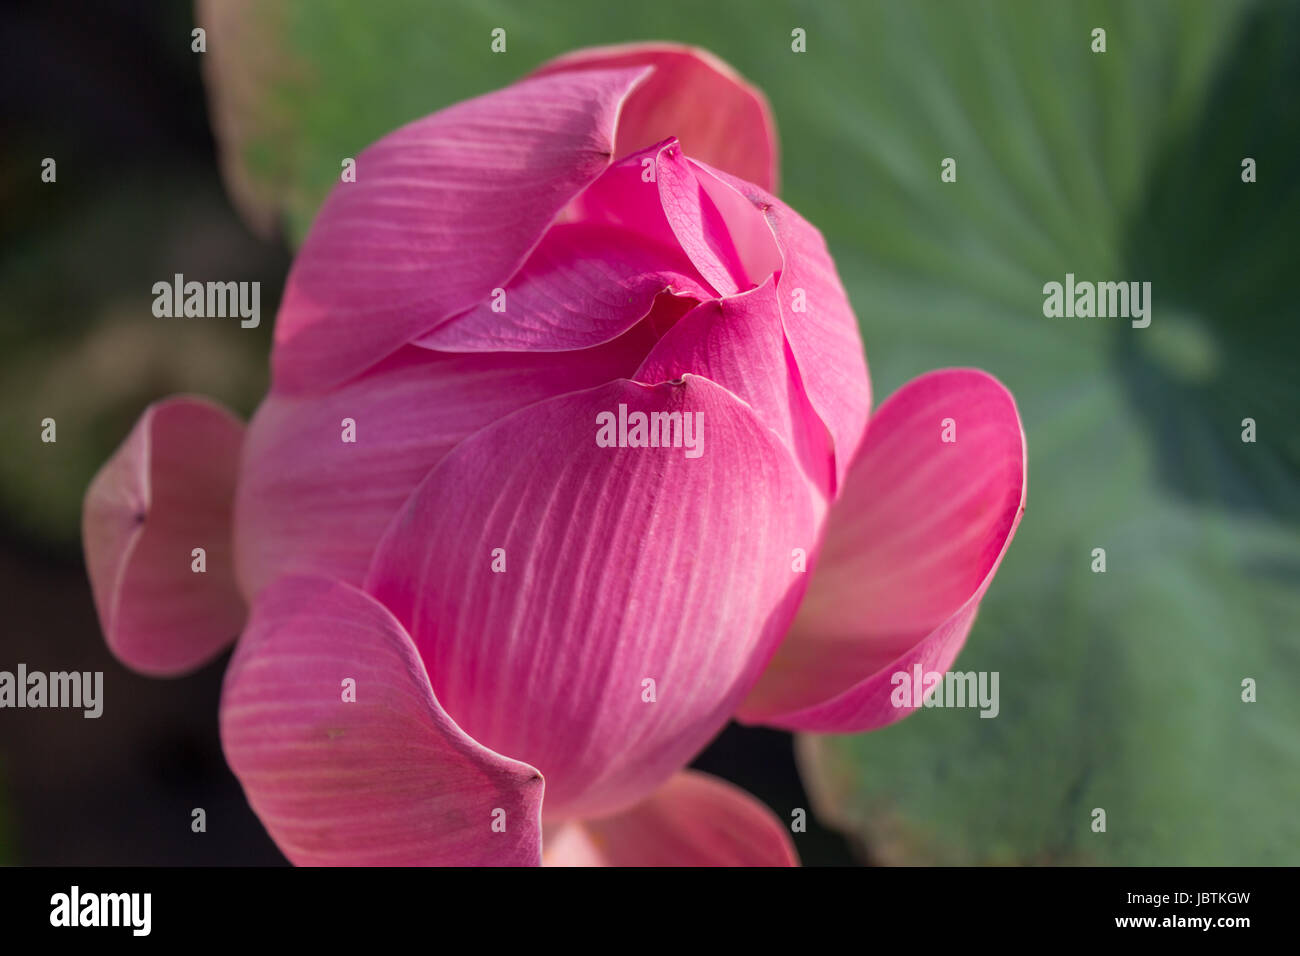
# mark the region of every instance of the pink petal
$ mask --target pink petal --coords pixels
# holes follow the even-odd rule
[[[704,302],[673,325],[654,346],[634,378],[649,385],[677,379],[688,373],[701,375],[724,387],[752,407],[759,417],[781,437],[820,492],[819,505],[823,508],[833,485],[833,460],[827,432],[807,401],[787,347],[774,280],[769,277],[760,287],[728,298]]]
[[[149,406],[125,441],[90,483],[83,505],[83,546],[98,616],[110,650],[129,668],[151,675],[177,675],[206,663],[235,639],[244,621],[245,609],[236,587],[231,556],[231,511],[244,426],[224,408],[205,400],[177,396]],[[203,548],[203,572],[196,571],[196,548]]]
[[[749,198],[739,190],[715,175],[708,167],[693,161],[681,162],[680,179],[693,178],[701,198],[705,222],[715,221],[720,222],[728,244],[728,261],[741,288],[752,288],[774,274],[779,274],[783,266],[783,253],[776,241],[768,220]]]
[[[749,183],[698,163],[702,177],[710,174],[731,187],[764,215],[783,257],[778,292],[787,338],[810,402],[830,432],[834,442],[838,484],[842,483],[863,433],[871,403],[870,385],[863,345],[856,320],[821,232],[783,203]],[[804,310],[798,311],[801,297]]]
[[[777,151],[775,125],[765,97],[716,56],[702,49],[667,43],[637,43],[578,50],[543,65],[535,75],[545,75],[563,71],[653,65],[656,71],[628,97],[620,118],[615,155],[622,157],[673,136],[678,138],[688,154],[772,191],[777,187]]]
[[[925,671],[946,671],[963,644],[980,602],[1013,536],[1024,507],[1027,480],[1024,435],[1012,395],[995,379],[979,370],[955,369],[930,372],[907,384],[884,403],[872,419],[841,496],[832,507],[819,563],[794,626],[738,716],[746,722],[821,732],[856,732],[896,721],[911,711],[891,705],[891,676],[921,663]],[[945,419],[954,421],[956,442],[942,441]]]
[[[533,402],[631,374],[656,338],[649,327],[639,326],[609,344],[589,350],[546,354],[447,354],[408,346],[367,374],[323,396],[269,395],[250,423],[235,512],[236,565],[243,593],[251,597],[280,573],[315,573],[360,585],[380,535],[421,479],[455,444],[486,425]],[[343,420],[355,422],[355,443],[343,442]]]
[[[610,224],[635,233],[657,243],[683,249],[698,276],[708,281],[713,294],[728,295],[757,285],[781,267],[782,259],[766,219],[744,196],[699,166],[688,161],[674,138],[633,154],[615,164],[565,210],[565,221]]]
[[[678,773],[646,799],[613,817],[567,824],[545,842],[544,861],[547,866],[586,866],[709,867],[738,866],[779,867],[798,866],[798,859],[788,830],[766,806],[738,787],[707,774],[688,770]]]
[[[720,295],[733,295],[743,286],[744,271],[721,214],[703,191],[676,143],[668,143],[658,154],[656,167],[660,198],[670,225],[682,248],[701,274]]]
[[[679,246],[662,244],[644,234],[603,223],[575,222],[555,225],[506,288],[501,310],[496,312],[490,299],[419,338],[416,345],[450,351],[554,351],[592,347],[617,337],[649,313],[657,296],[665,292],[700,299],[712,296]]]
[[[355,183],[338,183],[319,213],[290,273],[275,332],[274,387],[291,392],[321,391],[365,370],[446,318],[473,306],[512,277],[556,215],[609,165],[619,107],[645,68],[571,72],[530,79],[451,107],[403,127],[360,153]]]
[[[468,736],[443,712],[409,636],[387,610],[354,587],[320,578],[285,577],[268,587],[255,603],[248,628],[226,673],[221,706],[221,736],[226,757],[255,810],[284,854],[297,865],[537,865],[540,861],[540,814],[544,785],[537,770],[488,750]],[[353,681],[353,701],[345,700],[347,680]]]
[[[681,248],[666,216],[657,180],[657,161],[664,149],[676,142],[669,140],[636,152],[616,162],[566,208],[561,221],[599,223],[620,227],[628,232],[635,232],[659,244]]]
[[[422,484],[380,543],[365,586],[408,627],[429,668],[436,692],[458,724],[483,744],[535,765],[547,776],[547,820],[612,812],[641,799],[676,771],[722,727],[787,627],[807,575],[792,573],[791,549],[809,549],[814,535],[807,487],[787,451],[750,410],[714,383],[691,375],[680,383],[649,387],[622,380],[531,406],[477,433],[450,452]],[[704,417],[702,455],[688,459],[685,448],[597,447],[597,414],[618,411],[621,402],[632,412],[698,412]],[[504,549],[505,573],[492,573],[493,549]],[[648,698],[646,679],[654,681],[655,702]]]

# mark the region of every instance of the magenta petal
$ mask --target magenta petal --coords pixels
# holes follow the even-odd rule
[[[656,175],[661,203],[671,228],[682,248],[700,273],[720,295],[731,295],[759,284],[781,266],[780,256],[762,216],[732,189],[683,156],[681,148],[676,142],[669,142],[659,150],[656,160]]]
[[[488,750],[462,732],[440,707],[409,635],[385,608],[351,586],[319,578],[285,577],[268,587],[254,604],[250,622],[226,673],[221,706],[221,737],[226,757],[253,807],[284,854],[297,865],[537,865],[540,861],[540,813],[544,784],[536,769]]]
[[[670,43],[634,43],[578,50],[543,65],[535,76],[575,70],[652,65],[655,72],[629,96],[620,116],[616,152],[619,158],[671,137],[679,138],[688,154],[771,191],[777,187],[777,149],[775,127],[766,99],[727,64],[706,50]]]
[[[496,307],[490,299],[419,338],[414,344],[449,351],[554,351],[586,348],[604,343],[626,331],[650,311],[656,297],[665,292],[704,299],[713,293],[703,284],[680,247],[661,243],[641,233],[602,223],[578,222],[555,225],[506,288]]]
[[[469,308],[506,283],[561,210],[609,165],[619,107],[646,69],[570,72],[525,80],[503,90],[460,103],[397,130],[360,153],[355,182],[337,184],[315,220],[291,270],[275,330],[274,385],[278,391],[321,391],[365,370],[444,319]]]
[[[898,720],[911,711],[891,704],[891,675],[919,664],[927,671],[946,671],[963,644],[978,606],[1014,534],[1024,508],[1027,481],[1024,436],[1012,395],[995,379],[979,370],[955,369],[933,372],[915,379],[889,398],[873,416],[840,498],[832,506],[819,562],[794,625],[738,717],[746,722],[820,732],[858,732]],[[956,441],[943,441],[950,418]]]
[[[365,587],[407,626],[428,666],[438,697],[457,722],[479,742],[537,766],[547,776],[547,820],[614,812],[645,796],[677,770],[725,724],[788,625],[807,576],[792,572],[791,549],[809,549],[814,533],[807,485],[776,436],[731,394],[708,380],[690,375],[683,382],[649,387],[624,380],[536,404],[475,434],[448,454],[416,491],[377,548]],[[633,412],[698,412],[704,424],[702,454],[692,459],[683,447],[597,447],[598,414],[619,412],[620,403]]]
[[[640,325],[607,345],[580,351],[545,354],[448,354],[408,346],[365,375],[323,396],[269,395],[250,422],[235,511],[236,565],[243,592],[251,597],[278,575],[292,572],[319,574],[360,585],[376,544],[388,523],[426,474],[455,444],[481,428],[530,403],[631,374],[655,339],[650,329]],[[346,418],[353,422],[355,442],[344,442]]]
[[[721,296],[734,295],[740,288],[745,273],[721,215],[702,188],[676,143],[671,143],[658,152],[656,170],[660,198],[669,223],[681,247],[701,274]]]
[[[677,139],[670,139],[631,155],[612,166],[564,212],[567,221],[614,225],[638,234],[647,240],[681,250],[693,267],[691,274],[708,283],[710,295],[728,295],[756,286],[781,267],[782,258],[766,219],[745,196],[701,166],[687,160]]]
[[[206,663],[236,638],[246,613],[235,583],[231,552],[231,512],[244,427],[233,415],[213,402],[178,396],[148,407],[126,440],[94,478],[83,502],[83,549],[99,618],[110,650],[129,668],[152,675],[176,675]]]
[[[809,399],[834,439],[837,479],[841,484],[863,434],[872,400],[866,361],[858,325],[821,232],[779,200],[753,185],[698,163],[702,177],[711,174],[734,189],[763,214],[784,260],[777,289],[788,341]]]
[[[649,385],[677,379],[688,373],[700,374],[729,390],[753,408],[763,422],[773,429],[784,441],[821,493],[821,506],[825,504],[833,484],[832,453],[827,432],[809,404],[787,348],[774,280],[769,277],[760,287],[738,295],[702,303],[674,324],[655,345],[634,378]]]
[[[646,240],[680,249],[680,245],[666,217],[655,173],[658,158],[665,148],[676,143],[672,140],[660,143],[623,158],[612,165],[563,212],[563,221],[606,224],[639,234]]]
[[[798,859],[788,830],[771,810],[740,788],[708,774],[687,770],[678,773],[646,799],[613,817],[568,824],[547,837],[543,858],[547,866],[636,866],[665,867],[798,866]]]

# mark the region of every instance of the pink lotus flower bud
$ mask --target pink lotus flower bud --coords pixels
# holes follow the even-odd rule
[[[336,184],[296,257],[276,323],[272,390],[245,430],[216,407],[183,397],[154,405],[86,494],[87,562],[108,644],[128,666],[153,674],[181,673],[210,659],[244,628],[226,677],[220,728],[228,760],[276,842],[295,863],[539,863],[785,863],[796,859],[786,827],[745,793],[684,767],[731,718],[793,729],[863,731],[907,714],[890,703],[890,673],[917,664],[940,671],[954,659],[1024,507],[1024,437],[1011,395],[986,374],[963,369],[931,373],[902,388],[869,421],[870,387],[858,326],[820,233],[770,192],[776,182],[774,129],[764,99],[716,58],[685,47],[644,45],[577,51],[507,88],[437,112],[381,139],[358,157],[356,181]],[[207,573],[191,573],[188,555],[205,546]],[[954,419],[959,441],[940,436],[943,420]]]

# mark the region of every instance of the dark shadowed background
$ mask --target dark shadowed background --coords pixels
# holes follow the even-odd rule
[[[956,667],[1001,673],[1001,715],[927,710],[876,734],[800,739],[801,776],[788,734],[732,727],[697,762],[748,789],[787,819],[796,806],[817,811],[797,845],[805,863],[1300,863],[1300,455],[1296,268],[1300,261],[1300,4],[1289,2],[872,2],[436,3],[425,0],[216,0],[239,22],[238,44],[191,53],[195,11],[175,2],[10,0],[0,26],[0,578],[5,610],[0,669],[104,670],[106,707],[98,721],[71,711],[0,710],[0,862],[43,864],[249,864],[282,862],[224,764],[216,731],[223,658],[190,677],[162,682],[130,674],[104,649],[81,562],[78,524],[83,489],[150,401],[177,391],[212,395],[247,417],[266,388],[271,317],[295,245],[345,157],[403,122],[514,80],[546,59],[579,46],[647,38],[699,43],[732,63],[771,98],[781,140],[783,198],[824,231],[862,325],[877,403],[913,375],[944,365],[982,366],[1015,394],[1029,436],[1028,512]],[[262,281],[262,328],[153,318],[151,285],[176,273]],[[1044,318],[1041,286],[1070,272],[1082,279],[1152,282],[1152,326],[1138,331],[1121,320]],[[253,91],[233,124],[226,169],[243,183],[245,211],[280,226],[260,237],[238,215],[223,185],[200,68],[212,56]],[[507,53],[489,51],[492,28],[507,29]],[[193,807],[207,810],[207,834],[189,831]],[[57,183],[40,182],[42,158],[57,159]],[[43,418],[57,420],[58,442],[39,441]],[[957,182],[939,181],[943,158],[957,159]],[[1107,549],[1107,574],[1090,572],[1095,547]],[[1090,831],[1094,807],[1107,809],[1107,833]],[[1241,702],[1242,679],[1258,681],[1258,702]],[[1107,30],[1107,52],[1091,51],[1091,30]],[[791,52],[792,29],[806,30],[807,52]],[[1257,182],[1241,181],[1244,157],[1257,161]],[[1240,440],[1248,416],[1259,439]]]

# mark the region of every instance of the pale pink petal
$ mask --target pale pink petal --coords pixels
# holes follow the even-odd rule
[[[254,604],[250,622],[226,673],[221,706],[221,738],[227,760],[256,812],[284,854],[297,865],[537,865],[540,861],[540,810],[545,784],[534,768],[490,751],[465,734],[442,710],[409,635],[385,608],[351,586],[319,578],[286,576],[267,588]]]
[[[688,171],[695,179],[703,208],[725,231],[729,248],[728,254],[739,283],[744,288],[755,286],[774,274],[779,274],[783,267],[783,255],[767,219],[760,208],[731,184],[714,175],[708,167],[689,160],[681,165],[680,178],[686,179]]]
[[[360,378],[323,396],[269,395],[250,423],[235,509],[236,566],[242,591],[250,598],[277,575],[291,572],[319,574],[360,585],[380,535],[414,488],[451,447],[480,428],[530,403],[632,374],[656,336],[649,326],[638,326],[609,344],[588,350],[546,354],[448,354],[408,346]],[[351,420],[356,442],[344,442],[346,418]]]
[[[735,190],[765,217],[784,259],[777,288],[787,337],[810,401],[833,437],[838,480],[841,484],[863,434],[871,402],[870,384],[860,331],[821,232],[779,200],[751,184],[697,163],[703,183],[712,175]]]
[[[807,485],[776,436],[726,390],[690,375],[681,382],[650,387],[624,380],[536,404],[477,433],[451,451],[425,480],[380,543],[365,586],[407,626],[427,664],[439,699],[461,726],[483,744],[536,766],[547,776],[547,821],[616,811],[645,796],[678,769],[724,725],[787,628],[807,576],[792,571],[792,549],[811,549],[814,534]],[[686,412],[703,416],[700,457],[687,457],[687,447],[597,447],[598,413],[618,414],[620,403],[634,412]]]
[[[657,295],[668,293],[700,299],[712,296],[679,246],[659,243],[645,234],[604,223],[574,222],[555,225],[499,297],[484,302],[419,338],[416,345],[450,351],[552,351],[588,348],[617,337],[649,313]]]
[[[1024,436],[1013,398],[997,380],[978,370],[956,369],[932,372],[908,383],[876,410],[841,496],[832,506],[819,562],[794,626],[738,716],[746,722],[819,732],[860,732],[900,719],[913,709],[891,704],[892,676],[921,664],[925,671],[945,672],[964,642],[979,603],[1011,541],[1024,508],[1027,481]],[[943,441],[950,418],[956,441]]]
[[[145,674],[170,676],[191,670],[210,660],[235,639],[244,621],[245,608],[236,587],[232,561],[231,512],[244,426],[216,403],[189,397],[174,397],[149,406],[125,441],[98,473],[87,490],[83,506],[82,536],[86,563],[99,619],[111,652],[128,667]]]
[[[771,867],[798,866],[798,860],[789,831],[771,810],[743,790],[717,777],[691,770],[679,772],[646,799],[615,816],[567,824],[545,839],[543,862],[549,866],[733,867],[738,866]]]
[[[653,65],[656,71],[632,93],[624,107],[618,129],[616,153],[619,158],[673,136],[680,140],[689,155],[773,191],[777,181],[777,147],[775,125],[765,97],[736,73],[734,69],[706,50],[669,43],[636,43],[578,50],[543,65],[536,75],[575,70]]]
[[[441,321],[478,303],[514,274],[558,213],[608,166],[613,153],[614,128],[623,99],[646,68],[568,72],[535,78],[448,108],[395,131],[360,153],[355,182],[338,183],[316,218],[290,273],[275,331],[274,387],[289,392],[321,391],[362,372]]]
[[[769,277],[760,287],[734,296],[702,303],[672,326],[655,345],[634,378],[649,385],[677,379],[688,373],[701,375],[725,387],[753,408],[763,422],[773,429],[792,452],[819,491],[823,506],[833,486],[833,460],[827,431],[809,404],[788,351],[773,279]]]

